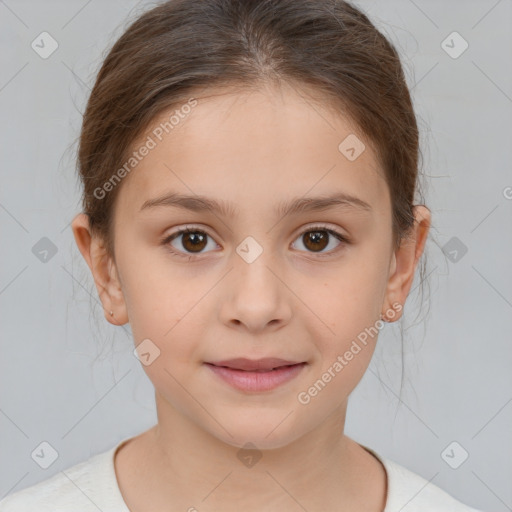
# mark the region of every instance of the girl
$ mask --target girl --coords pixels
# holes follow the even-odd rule
[[[475,511],[426,480],[343,434],[348,398],[368,367],[383,323],[399,321],[428,235],[431,211],[414,201],[417,183],[418,129],[397,51],[363,14],[348,2],[325,0],[171,0],[143,14],[116,42],[102,65],[84,115],[77,162],[84,188],[83,210],[71,223],[75,240],[92,273],[108,321],[118,326],[130,322],[137,356],[154,387],[158,421],[154,427],[43,482],[7,497],[0,505],[0,511],[219,511],[349,511],[353,512],[444,511]]]

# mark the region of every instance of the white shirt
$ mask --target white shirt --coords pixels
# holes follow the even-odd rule
[[[124,501],[117,482],[114,464],[114,456],[117,449],[130,438],[126,438],[109,450],[91,457],[87,460],[62,471],[43,481],[14,493],[0,501],[0,512],[130,512]],[[362,446],[381,461],[387,473],[388,490],[384,512],[481,512],[458,501],[440,488],[402,466],[378,454],[366,446]]]

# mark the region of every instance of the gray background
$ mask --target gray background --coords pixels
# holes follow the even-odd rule
[[[433,226],[427,248],[428,297],[421,303],[417,275],[405,312],[405,381],[400,401],[401,346],[399,325],[389,323],[382,332],[370,367],[350,399],[346,434],[425,477],[465,503],[489,511],[512,511],[512,337],[512,230],[511,114],[512,110],[512,0],[418,0],[368,1],[356,2],[400,49],[422,132],[426,203],[433,211]],[[74,142],[80,131],[80,116],[101,60],[131,18],[151,4],[132,1],[40,1],[0,0],[0,53],[1,165],[0,223],[2,235],[0,277],[1,335],[0,384],[0,498],[44,479],[154,425],[156,419],[152,386],[134,355],[129,326],[115,328],[105,321],[90,272],[75,245],[69,223],[80,208],[79,186],[74,169]],[[47,470],[37,466],[30,454],[45,440],[58,451],[58,458]],[[48,31],[60,46],[48,59],[42,59],[30,45],[42,31]],[[450,57],[440,44],[455,30],[470,44],[459,58]],[[458,444],[450,460],[458,462],[463,448],[470,456],[455,470],[446,463],[441,453],[455,440]],[[46,236],[58,251],[44,263],[34,253]],[[454,41],[454,52],[462,46]]]

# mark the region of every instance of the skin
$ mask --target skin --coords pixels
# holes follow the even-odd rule
[[[282,85],[279,89],[266,87],[243,94],[219,90],[216,94],[198,98],[198,105],[123,179],[115,207],[115,260],[106,253],[102,240],[91,235],[85,214],[76,215],[72,225],[76,242],[93,275],[108,321],[116,325],[131,324],[135,345],[148,338],[160,349],[160,356],[143,368],[154,386],[158,424],[122,445],[115,455],[115,466],[120,489],[130,510],[269,511],[318,511],[338,509],[379,512],[385,508],[386,472],[378,460],[343,432],[348,398],[369,365],[378,336],[374,337],[308,404],[298,403],[298,393],[308,390],[365,329],[375,325],[381,314],[389,315],[393,304],[405,304],[430,226],[430,212],[425,206],[415,206],[415,227],[397,251],[392,246],[390,194],[371,144],[347,118],[316,102],[299,88]],[[235,390],[215,376],[203,362],[238,357],[256,358],[273,356],[308,363],[298,376],[271,392],[252,393]],[[353,194],[371,205],[371,213],[343,207],[279,217],[272,211],[279,202],[303,196],[318,196],[336,191]],[[239,213],[228,217],[209,211],[199,213],[165,206],[139,211],[144,202],[170,191],[232,201]],[[172,255],[161,241],[188,224],[210,235],[194,261]],[[302,234],[320,222],[352,239],[345,245],[332,236],[318,251],[329,256],[321,257]],[[355,161],[348,160],[337,147],[349,134],[355,134],[367,147]],[[248,264],[235,250],[248,235],[254,238],[264,251],[254,262]],[[236,454],[248,441],[254,444],[263,457],[252,467],[244,466]],[[194,254],[182,234],[167,245],[187,255]],[[139,140],[143,141],[163,119],[170,118],[166,111]],[[399,320],[402,312],[397,310],[392,321]]]

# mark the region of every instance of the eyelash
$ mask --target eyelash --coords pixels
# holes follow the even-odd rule
[[[189,261],[196,258],[198,256],[200,257],[202,253],[192,254],[184,253],[173,248],[170,244],[171,241],[183,234],[188,233],[200,233],[213,238],[204,230],[192,227],[187,227],[176,232],[164,238],[161,243],[175,256],[185,258]],[[349,239],[337,231],[322,225],[315,225],[300,233],[297,238],[302,236],[307,233],[318,231],[323,231],[328,233],[341,242],[340,246],[351,243]],[[326,253],[316,253],[309,251],[311,254],[315,254],[319,257],[329,257],[334,253],[338,252],[340,245],[339,247]]]

